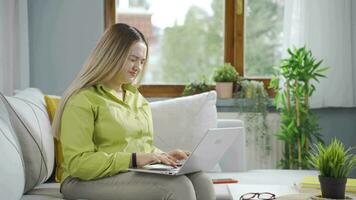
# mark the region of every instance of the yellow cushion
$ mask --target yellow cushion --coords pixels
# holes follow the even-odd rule
[[[62,149],[60,141],[55,138],[54,137],[55,151],[55,181],[57,182],[61,182],[62,176],[62,170],[61,166],[63,161],[63,156]],[[58,105],[61,99],[60,97],[45,95],[45,101],[47,106],[47,110],[50,120],[51,124],[52,122]]]

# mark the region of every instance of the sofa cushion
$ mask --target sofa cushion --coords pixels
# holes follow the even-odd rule
[[[153,102],[150,103],[153,121],[154,131],[154,144],[162,150],[167,151],[178,148],[192,151],[204,135],[209,128],[217,128],[216,91],[207,92],[190,96],[180,97],[172,99]]]
[[[37,89],[33,88],[29,88],[19,92],[15,96],[7,97],[6,98],[8,102],[7,107],[11,122],[21,146],[23,157],[25,164],[25,173],[26,179],[24,193],[32,189],[36,186],[46,181],[50,177],[53,170],[54,162],[54,150],[53,137],[51,133],[51,128],[44,100],[44,95]]]
[[[54,137],[55,151],[55,181],[57,182],[61,182],[63,171],[61,166],[63,162],[63,154],[62,149],[61,142],[55,138]],[[54,119],[55,113],[60,102],[61,98],[58,96],[49,95],[45,95],[45,99],[47,110],[50,120],[51,124]]]
[[[6,107],[5,97],[0,93],[0,150],[1,154],[0,175],[0,195],[1,199],[20,199],[23,193],[23,190],[25,185],[24,162],[22,158],[21,148],[16,135],[12,128],[8,113]]]
[[[63,196],[60,192],[60,183],[44,183],[46,184],[42,184],[36,187],[30,191],[25,194],[28,195],[39,195],[52,197],[57,198],[63,198]]]

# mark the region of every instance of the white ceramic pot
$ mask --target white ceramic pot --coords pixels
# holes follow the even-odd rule
[[[224,99],[228,98],[232,98],[233,86],[233,82],[217,82],[216,85],[216,89],[218,97],[219,98]]]

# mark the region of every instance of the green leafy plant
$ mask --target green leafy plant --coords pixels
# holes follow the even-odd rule
[[[238,75],[236,81],[233,83],[235,87],[234,86],[233,95],[236,98],[241,98],[240,95],[241,97],[242,90],[242,86],[243,82],[247,81],[247,79],[243,78],[244,77]]]
[[[246,130],[247,133],[253,133],[255,137],[256,144],[260,144],[260,146],[265,154],[267,156],[270,152],[271,148],[270,139],[270,135],[268,135],[267,114],[267,109],[269,102],[269,97],[263,82],[259,81],[247,80],[241,80],[241,90],[235,92],[234,96],[237,102],[236,106],[240,112],[244,113],[244,118]]]
[[[313,150],[310,155],[310,159],[309,160],[311,165],[320,171],[321,176],[327,177],[342,178],[347,178],[350,173],[356,166],[356,156],[351,151],[356,147],[350,147],[346,150],[344,146],[338,139],[333,139],[331,143],[327,146],[323,145],[322,143],[318,143]]]
[[[309,108],[309,100],[315,90],[315,86],[310,80],[314,80],[318,82],[320,77],[325,77],[322,73],[329,68],[320,68],[322,61],[316,61],[311,52],[304,47],[300,48],[288,49],[289,57],[282,60],[280,67],[275,68],[275,74],[270,83],[269,87],[274,89],[278,93],[275,97],[275,102],[277,109],[281,110],[281,126],[280,131],[276,134],[279,139],[284,141],[286,145],[285,147],[284,156],[279,165],[280,167],[292,169],[297,168],[301,169],[310,167],[309,163],[306,158],[311,145],[313,141],[322,142],[321,136],[319,132],[318,120],[315,114],[312,113]],[[281,79],[284,80],[284,84],[282,88],[279,84]]]
[[[238,80],[238,73],[233,66],[229,63],[226,63],[214,69],[213,80],[216,82],[234,82]]]
[[[243,80],[242,82],[241,80],[241,90],[235,93],[235,97],[248,100],[252,100],[254,102],[252,106],[254,106],[247,109],[257,112],[260,112],[266,114],[267,114],[267,106],[269,101],[269,97],[267,92],[264,86],[264,83],[260,81],[247,80]],[[247,106],[243,107],[246,108],[246,107]]]
[[[212,90],[213,88],[207,84],[206,78],[204,77],[197,81],[197,80],[192,82],[185,86],[184,90],[182,94],[182,96],[185,96],[197,94]]]

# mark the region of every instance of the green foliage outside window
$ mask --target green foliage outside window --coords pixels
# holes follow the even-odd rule
[[[273,73],[273,66],[276,66],[281,58],[282,49],[283,25],[284,6],[283,1],[263,0],[247,0],[247,6],[245,14],[245,54],[245,75],[249,77],[270,77]]]
[[[212,77],[214,67],[224,62],[224,41],[223,37],[224,33],[224,1],[218,0],[213,0],[211,5],[213,12],[212,17],[204,10],[198,7],[192,6],[188,11],[185,17],[185,21],[183,25],[176,25],[165,29],[161,43],[161,50],[160,65],[162,72],[162,77],[159,78],[164,82],[175,83],[186,83],[194,81],[200,76]]]
[[[214,71],[214,67],[224,63],[224,20],[225,12],[223,0],[212,0],[211,6],[212,10],[212,15],[210,15],[204,10],[198,7],[191,6],[186,15],[184,24],[165,28],[161,39],[159,63],[160,73],[153,74],[153,79],[166,83],[188,83],[194,81],[201,75],[212,77]],[[271,0],[249,0],[246,5],[245,54],[246,65],[245,74],[248,76],[272,76],[273,68],[281,57],[281,44],[283,16],[283,5]]]

